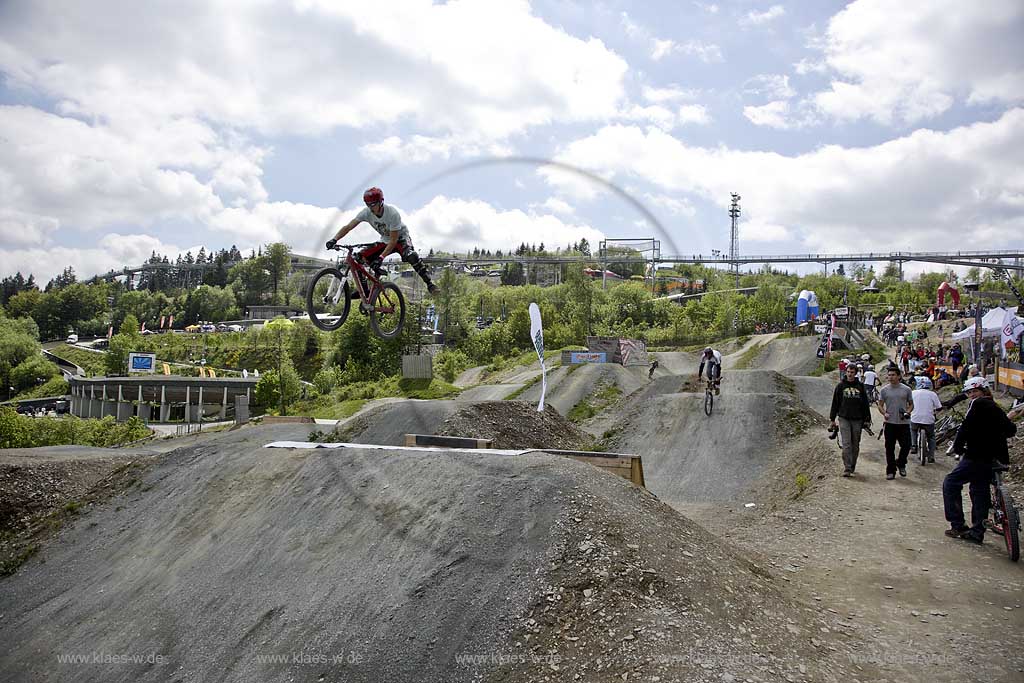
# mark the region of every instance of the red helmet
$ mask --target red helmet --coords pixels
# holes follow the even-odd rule
[[[364,192],[363,197],[363,201],[368,205],[383,202],[384,198],[383,191],[377,187],[371,187]]]

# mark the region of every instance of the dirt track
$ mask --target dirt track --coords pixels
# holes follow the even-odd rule
[[[658,375],[640,386],[595,420],[621,429],[611,442],[643,454],[648,486],[658,498],[587,465],[544,454],[523,457],[351,449],[279,451],[260,447],[271,440],[305,440],[305,425],[255,427],[203,437],[163,457],[131,492],[89,512],[0,586],[0,671],[4,680],[195,681],[578,681],[951,681],[1018,682],[1024,675],[1023,567],[1008,563],[996,538],[979,548],[943,538],[939,486],[948,462],[888,483],[882,477],[880,443],[867,440],[856,480],[840,479],[838,452],[819,426],[802,436],[786,435],[794,414],[826,410],[832,379],[793,377],[793,385],[768,369],[727,372],[715,413],[706,419],[690,379],[696,367],[690,354],[667,354]],[[464,402],[396,401],[347,422],[354,441],[398,444],[406,431],[432,432]],[[562,378],[565,403],[611,379],[631,382],[636,371],[589,366]],[[58,655],[162,655],[161,664],[65,664]],[[758,359],[771,366],[791,369],[807,361],[801,344],[771,351],[776,339]],[[795,474],[808,474],[812,487],[796,500]],[[471,666],[456,659],[467,654],[483,657]],[[313,659],[340,655],[342,663]]]
[[[5,651],[0,657],[6,680],[267,680],[288,673],[290,680],[322,680],[323,671],[344,672],[345,680],[444,680],[455,652],[495,643],[510,617],[525,609],[535,582],[535,568],[543,566],[559,536],[550,533],[566,502],[554,493],[564,480],[553,457],[476,457],[348,451],[278,451],[259,448],[272,439],[304,439],[309,430],[297,425],[249,429],[176,452],[147,475],[145,486],[133,499],[90,514],[88,525],[81,525],[2,585],[0,635]],[[162,653],[170,662],[165,666],[61,666],[59,654],[92,653]],[[259,663],[258,656],[295,654],[355,656],[353,666],[272,666]],[[477,482],[477,487],[449,486],[449,482]]]

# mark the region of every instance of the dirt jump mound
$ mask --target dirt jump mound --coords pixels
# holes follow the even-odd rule
[[[266,449],[264,443],[306,437],[298,424],[245,429],[165,455],[133,492],[88,513],[0,586],[0,667],[6,680],[147,681],[529,681],[714,680],[850,680],[844,666],[852,638],[784,593],[768,571],[744,559],[645,491],[583,463],[545,454],[510,456],[471,453],[360,449]]]
[[[544,412],[538,412],[535,405],[524,401],[493,401],[466,405],[449,415],[435,433],[439,435],[472,437],[493,440],[492,447],[499,449],[533,449],[586,450],[593,446],[593,439],[561,415],[551,405],[546,405]]]
[[[757,481],[790,434],[801,431],[812,418],[797,396],[792,382],[777,373],[763,370],[731,370],[724,373],[720,395],[716,399],[712,416],[705,415],[703,408],[703,390],[693,382],[681,383],[682,378],[668,377],[657,380],[647,389],[630,398],[627,409],[607,435],[607,445],[612,450],[642,455],[648,488],[669,504],[732,500]],[[680,387],[676,393],[665,393],[672,385]]]

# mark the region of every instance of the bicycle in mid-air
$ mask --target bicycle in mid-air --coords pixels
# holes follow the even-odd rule
[[[348,250],[343,259],[340,255],[336,265],[327,267],[317,272],[309,283],[306,295],[307,311],[311,321],[317,328],[327,332],[339,329],[348,317],[352,297],[358,297],[360,312],[369,316],[369,323],[375,334],[382,339],[392,339],[401,333],[406,314],[406,304],[400,289],[394,283],[380,280],[381,273],[367,267],[353,252],[375,243],[368,244],[336,245],[335,250]]]

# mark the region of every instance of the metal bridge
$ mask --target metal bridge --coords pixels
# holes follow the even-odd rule
[[[508,255],[499,257],[466,255],[439,255],[423,257],[424,262],[435,264],[494,264],[519,263],[526,266],[586,263],[658,264],[695,264],[728,266],[757,264],[820,263],[827,272],[828,265],[843,262],[890,262],[899,264],[901,279],[903,263],[920,262],[969,267],[1000,268],[1024,272],[1024,249],[1012,250],[999,250],[924,252],[901,251],[840,254],[813,253],[773,255],[742,255],[732,258],[724,254],[709,255],[699,254],[665,255],[657,254],[650,257],[615,253],[601,253],[591,256],[562,256],[554,255],[524,256]],[[123,275],[132,281],[140,273],[171,270],[176,272],[199,273],[213,268],[214,264],[144,264],[93,276],[89,281],[110,280]],[[291,270],[316,270],[335,263],[331,260],[292,254]]]

